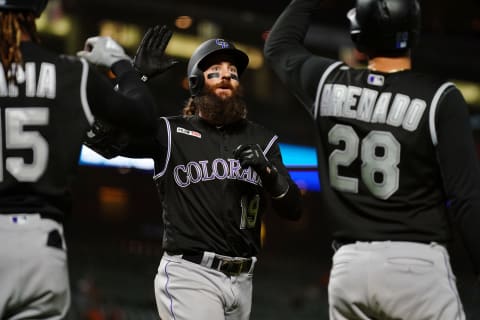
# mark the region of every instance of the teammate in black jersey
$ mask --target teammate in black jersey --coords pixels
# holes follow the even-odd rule
[[[129,157],[153,158],[155,165],[154,179],[160,191],[163,208],[164,235],[163,246],[164,252],[155,281],[155,293],[159,314],[162,319],[196,319],[200,320],[249,319],[252,301],[252,276],[257,254],[260,249],[260,233],[262,217],[270,203],[279,215],[291,220],[299,219],[301,212],[299,189],[291,179],[282,161],[276,135],[263,127],[246,119],[246,105],[240,94],[239,78],[248,65],[248,58],[245,53],[235,48],[232,42],[221,39],[210,39],[201,44],[192,55],[188,67],[188,74],[191,96],[182,116],[158,118],[156,134],[139,141],[132,140],[119,154]],[[87,140],[89,145],[99,152],[103,152],[102,136]]]
[[[303,44],[312,12],[320,0],[293,0],[277,20],[267,40],[264,52],[267,60],[279,77],[298,98],[315,120],[320,140],[318,148],[320,168],[326,187],[323,193],[333,234],[335,251],[329,285],[330,319],[465,319],[445,245],[451,241],[450,219],[460,230],[477,274],[480,270],[480,175],[469,121],[467,106],[459,90],[451,83],[411,70],[410,50],[418,39],[420,24],[420,8],[417,0],[358,0],[348,15],[351,25],[351,36],[357,48],[369,57],[367,68],[355,69],[341,62],[310,53]]]
[[[94,59],[101,52],[107,66],[112,67],[123,87],[127,88],[130,98],[121,95],[113,90],[109,80],[98,73],[83,59],[58,55],[40,46],[35,28],[35,21],[47,4],[47,0],[6,0],[0,2],[0,139],[0,319],[64,319],[70,303],[69,283],[63,227],[64,216],[70,211],[70,183],[74,176],[83,140],[95,117],[124,127],[133,132],[147,134],[154,129],[155,106],[152,98],[122,48],[111,39],[103,38],[92,44],[91,51],[82,53]]]

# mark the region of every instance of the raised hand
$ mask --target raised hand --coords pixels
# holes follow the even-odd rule
[[[165,50],[172,36],[173,32],[165,26],[156,25],[156,26],[147,30],[138,48],[133,61],[134,68],[138,70],[142,76],[142,80],[145,81],[168,70],[178,63],[179,61],[169,58],[165,58],[164,55]]]

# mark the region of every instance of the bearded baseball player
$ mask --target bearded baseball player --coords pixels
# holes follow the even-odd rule
[[[154,119],[156,107],[146,86],[140,79],[123,49],[110,39],[91,42],[91,50],[83,53],[95,61],[101,51],[105,66],[112,67],[122,85],[132,94],[128,98],[114,91],[108,79],[97,72],[84,59],[59,55],[40,46],[34,23],[47,4],[47,0],[0,0],[0,54],[1,58],[0,73],[0,244],[0,320],[30,319],[43,320],[61,320],[65,318],[70,302],[66,247],[63,229],[64,220],[70,209],[70,184],[74,177],[83,140],[95,118],[102,119],[116,125],[121,125],[133,133],[150,133],[155,127]]]
[[[466,102],[454,84],[412,70],[410,52],[419,37],[421,11],[417,0],[357,0],[354,8],[348,12],[351,37],[357,49],[368,56],[368,67],[355,69],[344,63],[310,53],[303,44],[313,11],[321,1],[315,0],[293,0],[278,18],[267,40],[264,52],[268,62],[280,78],[314,118],[320,139],[318,149],[320,169],[327,184],[323,194],[331,207],[326,208],[333,232],[335,250],[329,284],[330,319],[421,319],[440,320],[465,319],[446,247],[451,240],[450,220],[459,228],[477,274],[480,270],[480,173],[474,147]]]
[[[154,179],[162,199],[164,229],[163,248],[165,252],[161,260],[154,283],[158,311],[161,319],[189,320],[193,319],[204,320],[249,320],[252,302],[252,278],[257,254],[260,249],[260,232],[262,217],[270,203],[279,215],[291,220],[298,220],[301,214],[300,193],[282,162],[277,136],[265,128],[246,119],[247,108],[240,94],[240,77],[245,70],[249,61],[248,56],[236,48],[232,42],[221,39],[210,39],[201,44],[194,52],[188,64],[188,75],[191,97],[181,116],[159,118],[157,125],[157,134],[141,139],[131,139],[118,153],[128,157],[153,158],[155,165]],[[145,41],[140,47],[134,61],[144,69],[153,69],[160,64],[153,56],[161,57],[159,50],[151,50]],[[87,143],[101,154],[105,143],[95,141],[112,141],[101,132],[93,142],[90,138]]]

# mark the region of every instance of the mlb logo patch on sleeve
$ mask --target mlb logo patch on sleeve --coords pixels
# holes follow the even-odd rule
[[[375,86],[383,86],[384,84],[385,79],[383,75],[371,74],[369,74],[367,80],[368,84]]]
[[[179,133],[189,135],[197,138],[201,138],[201,133],[200,133],[196,131],[188,130],[184,128],[180,127],[177,127],[177,133]]]

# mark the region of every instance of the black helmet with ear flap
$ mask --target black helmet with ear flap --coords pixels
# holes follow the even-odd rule
[[[195,96],[201,93],[204,85],[204,74],[203,76],[204,69],[209,66],[202,66],[202,63],[213,56],[220,54],[229,57],[235,65],[240,76],[246,68],[249,62],[248,56],[242,51],[235,48],[234,44],[230,41],[222,39],[211,39],[204,42],[195,50],[190,59],[188,64],[187,73],[191,96]]]
[[[420,6],[417,0],[357,0],[355,7],[348,12],[347,17],[350,22],[350,31],[351,37],[357,48],[359,50],[369,55],[384,56],[397,56],[405,54],[410,48],[414,47],[419,37],[421,22],[421,13]]]
[[[47,4],[48,0],[0,0],[0,11],[30,11],[34,13],[36,17],[39,17],[45,8]]]

